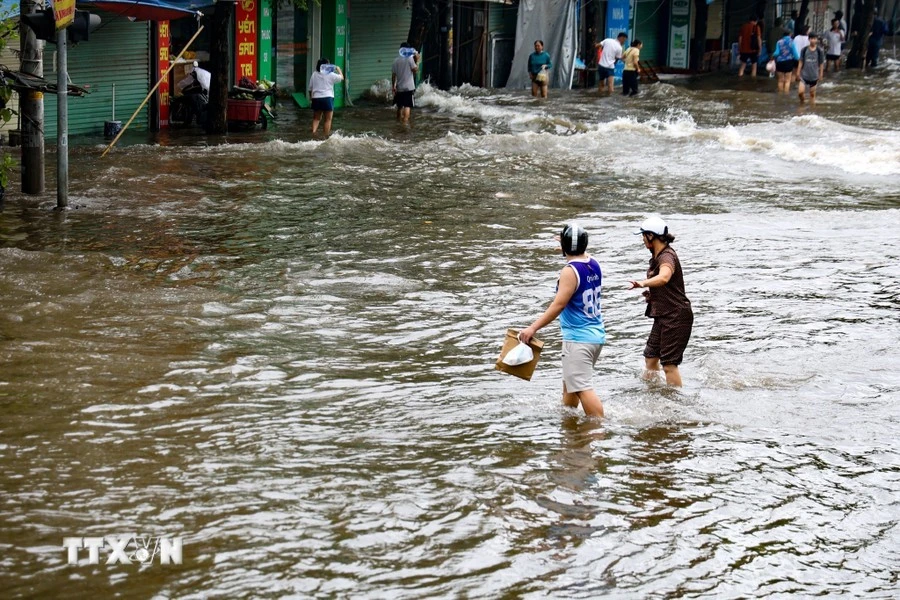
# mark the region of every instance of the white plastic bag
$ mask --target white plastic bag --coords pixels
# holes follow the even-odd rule
[[[502,362],[509,366],[516,366],[528,363],[532,361],[534,357],[533,352],[529,345],[519,341],[519,344],[509,351],[503,359]]]

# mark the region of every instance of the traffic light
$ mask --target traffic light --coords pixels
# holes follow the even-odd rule
[[[42,11],[21,15],[22,20],[31,28],[37,38],[42,40],[56,42],[55,22],[52,10],[49,8]]]
[[[73,23],[66,29],[68,42],[77,43],[83,41],[88,41],[90,32],[95,30],[100,26],[101,22],[100,16],[84,11],[75,10]]]
[[[34,32],[37,38],[53,43],[57,41],[54,16],[52,9],[48,8],[42,11],[22,15],[22,19]],[[99,16],[85,11],[76,10],[73,22],[66,29],[68,42],[75,43],[89,40],[89,34],[100,26],[101,20]]]

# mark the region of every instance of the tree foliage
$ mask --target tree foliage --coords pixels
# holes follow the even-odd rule
[[[10,18],[18,12],[18,5],[11,5],[9,14],[0,14],[0,52],[6,47],[8,42],[18,32],[18,23]],[[0,80],[0,122],[8,123],[17,112],[8,106],[13,91],[4,81]],[[0,158],[0,200],[2,200],[2,191],[7,187],[9,174],[15,162],[4,148],[3,154]]]

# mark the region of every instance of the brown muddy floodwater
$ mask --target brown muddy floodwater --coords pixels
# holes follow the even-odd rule
[[[331,140],[310,139],[307,114],[283,107],[278,128],[211,140],[191,131],[150,138],[136,133],[101,160],[102,140],[72,141],[70,211],[55,213],[55,156],[49,152],[46,196],[9,195],[0,215],[0,575],[5,597],[239,598],[466,598],[895,597],[900,583],[900,361],[900,64],[890,60],[874,74],[844,73],[823,83],[816,109],[798,109],[795,98],[776,97],[771,79],[647,86],[638,100],[553,90],[544,103],[517,91],[422,89],[410,131],[395,126],[390,108],[375,101],[339,112]],[[559,329],[554,324],[541,333],[548,345],[534,380],[525,383],[492,370],[504,330],[529,324],[549,302],[561,263],[552,236],[573,217],[585,225],[605,276],[603,307],[609,338],[594,377],[608,416],[598,423],[560,406]],[[663,213],[674,233],[696,319],[679,393],[640,381],[641,353],[649,327],[639,295],[624,286],[645,269],[648,256],[631,231],[648,213]],[[62,539],[129,535],[183,539],[183,564],[106,564],[110,548],[91,566],[86,549],[71,566]]]

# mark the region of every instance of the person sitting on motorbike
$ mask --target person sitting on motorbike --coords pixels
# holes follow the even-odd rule
[[[181,80],[175,84],[176,90],[183,94],[188,105],[188,109],[184,124],[189,126],[192,122],[195,115],[199,123],[203,107],[208,103],[208,96],[211,80],[211,73],[208,71],[199,67],[197,62],[195,61],[190,72]]]

